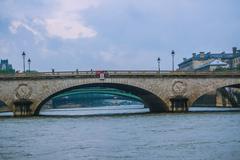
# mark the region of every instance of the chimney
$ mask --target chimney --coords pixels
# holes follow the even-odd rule
[[[186,60],[187,62],[187,58],[183,58],[184,63]]]
[[[205,52],[200,52],[200,59],[204,59],[205,57]]]

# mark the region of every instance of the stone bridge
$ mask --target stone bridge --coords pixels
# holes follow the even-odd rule
[[[172,108],[175,106],[183,105],[188,108],[201,96],[212,91],[216,91],[216,89],[228,86],[239,85],[240,83],[240,72],[173,72],[143,71],[111,71],[103,72],[87,71],[76,71],[74,72],[52,72],[30,73],[20,73],[12,75],[0,75],[0,100],[4,102],[14,114],[15,116],[38,115],[41,108],[48,100],[57,95],[69,90],[79,88],[100,86],[104,87],[120,89],[133,94],[141,98],[145,105],[149,107],[151,112],[163,112],[176,111]]]

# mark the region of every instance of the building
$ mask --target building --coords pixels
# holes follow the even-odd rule
[[[223,68],[227,69],[230,68],[229,64],[220,60],[216,59],[217,60],[213,60],[205,64],[200,66],[200,67],[195,69],[195,71],[213,71],[219,68]]]
[[[0,71],[3,72],[14,72],[15,71],[12,66],[13,65],[9,64],[7,59],[5,60],[1,60],[0,67]]]
[[[239,67],[240,63],[240,50],[236,50],[238,49],[235,47],[232,48],[232,53],[227,53],[223,52],[219,53],[215,53],[207,52],[209,53],[201,52],[199,54],[193,53],[191,58],[184,58],[182,63],[179,64],[179,70],[184,71],[212,71],[219,68],[224,68],[233,69]]]
[[[237,50],[237,47],[233,47],[233,59],[232,64],[233,68],[240,68],[240,50]]]
[[[223,52],[219,53],[215,53],[207,52],[209,53],[201,52],[199,54],[193,53],[191,58],[184,58],[182,63],[178,64],[180,72],[181,71],[213,71],[218,69],[222,69],[231,70],[240,69],[240,49],[239,51],[236,46],[232,48],[232,53],[227,53]],[[195,103],[193,106],[222,106],[239,106],[240,102],[239,95],[239,88],[238,90],[234,88],[228,87],[223,87],[225,88],[220,88],[199,98]],[[235,91],[233,95],[233,90]]]

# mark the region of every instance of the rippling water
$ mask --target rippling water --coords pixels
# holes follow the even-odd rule
[[[84,115],[84,116],[91,115],[112,115],[121,114],[140,113],[147,113],[149,112],[149,108],[144,108],[144,106],[142,105],[123,105],[119,106],[110,106],[96,107],[80,108],[76,108],[52,109],[47,109],[40,112],[40,115],[45,115],[49,116],[54,115],[62,115],[75,116],[75,115],[79,116]]]
[[[30,159],[39,160],[51,159],[64,160],[73,160],[77,159],[84,160],[93,160],[97,159],[110,160],[114,159],[139,160],[153,160],[157,159],[182,160],[240,160],[240,112],[207,112],[205,113],[152,114],[121,115],[113,116],[89,116],[67,117],[45,117],[19,118],[0,118],[0,159],[17,160],[26,160]]]

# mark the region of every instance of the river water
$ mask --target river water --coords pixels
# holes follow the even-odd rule
[[[45,116],[26,118],[14,118],[0,117],[0,159],[15,160],[50,160],[54,159],[59,160],[113,160],[117,159],[130,160],[156,160],[160,159],[167,160],[240,160],[240,112],[203,112],[151,114],[147,113],[147,109],[135,107],[131,109],[128,109],[128,113],[139,113],[137,114],[113,115],[104,115],[110,111],[103,109],[90,111],[87,109],[80,111],[85,113],[78,116],[73,116],[77,109],[71,109],[66,111],[60,110],[60,115],[71,113],[69,117],[59,116]],[[54,115],[57,111],[48,110],[40,113],[44,115]],[[115,109],[110,112],[126,113],[124,109]],[[95,113],[100,111],[100,115],[96,116]]]

